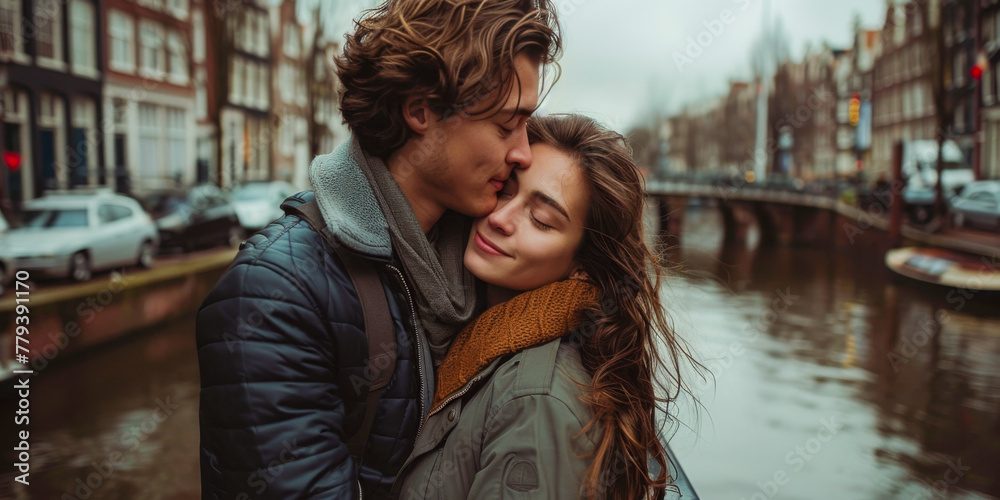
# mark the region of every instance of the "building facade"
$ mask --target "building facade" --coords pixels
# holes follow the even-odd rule
[[[950,105],[950,121],[944,135],[955,141],[965,154],[967,163],[971,165],[974,161],[975,139],[978,125],[976,117],[978,112],[977,81],[971,71],[976,62],[979,50],[977,42],[979,25],[978,19],[980,10],[979,0],[946,0],[942,6],[942,32],[946,61],[942,71],[944,91],[949,95],[947,101]]]
[[[177,185],[186,185],[195,181],[195,94],[191,70],[190,48],[192,44],[191,13],[189,0],[105,0],[105,8],[102,13],[106,29],[104,33],[106,83],[104,99],[104,114],[110,118],[106,131],[105,157],[114,171],[119,191],[139,191]]]
[[[310,115],[309,83],[306,70],[310,49],[305,43],[305,26],[296,20],[296,0],[286,0],[271,8],[270,15],[272,31],[271,50],[275,71],[271,89],[272,101],[272,114],[271,119],[273,143],[271,149],[273,168],[270,179],[287,181],[297,185],[307,182],[307,171],[310,159],[308,119]]]
[[[720,154],[720,162],[723,168],[739,168],[748,160],[752,160],[754,153],[756,133],[757,99],[756,84],[740,81],[731,81],[728,94],[722,104],[723,109],[719,131],[722,136],[719,144]]]
[[[270,125],[271,113],[271,87],[272,67],[270,25],[268,4],[262,1],[250,1],[231,12],[223,12],[226,47],[213,42],[211,49],[216,52],[217,71],[228,70],[225,88],[215,88],[214,92],[219,99],[219,134],[220,162],[217,183],[224,188],[230,188],[248,181],[269,180],[271,176],[271,150],[273,131]]]
[[[312,111],[310,139],[310,157],[328,153],[351,136],[339,110],[339,98],[340,84],[333,59],[340,53],[340,45],[336,42],[320,36],[314,39],[312,51],[312,89],[310,93],[312,100]],[[297,178],[293,184],[300,187],[308,187],[308,178]]]
[[[998,82],[1000,82],[1000,0],[986,0],[980,4],[982,10],[978,13],[981,44],[978,55],[985,59],[986,65],[982,74],[980,84],[980,104],[979,113],[981,137],[980,153],[974,165],[979,179],[1000,179],[1000,93],[998,93]]]
[[[915,0],[904,3],[888,3],[885,23],[881,31],[881,42],[875,58],[872,77],[873,114],[872,133],[872,162],[868,171],[873,178],[891,169],[893,146],[898,140],[932,140],[937,138],[937,120],[933,90],[934,67],[933,54],[937,53],[937,41],[934,30],[939,26],[940,8],[930,4],[927,11],[932,18],[925,21],[923,11]]]
[[[858,23],[854,31],[854,41],[848,59],[839,64],[837,70],[837,83],[838,105],[837,116],[838,130],[837,134],[838,152],[837,170],[840,177],[849,177],[866,172],[866,168],[871,162],[873,98],[872,91],[873,68],[876,54],[879,49],[881,41],[880,30],[863,29]]]
[[[103,29],[101,0],[1,0],[0,5],[0,126],[2,133],[0,144],[4,161],[0,201],[4,210],[16,209],[23,201],[41,196],[46,189],[65,189],[83,185],[108,185],[112,175],[104,167],[104,139],[99,126],[103,121],[102,97],[103,39],[99,36]]]

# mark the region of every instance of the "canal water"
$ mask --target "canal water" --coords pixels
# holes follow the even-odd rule
[[[894,279],[880,258],[854,249],[752,248],[724,248],[716,210],[689,210],[682,246],[673,256],[686,267],[664,292],[678,332],[687,338],[714,375],[714,381],[693,383],[702,410],[681,412],[683,423],[671,443],[699,494],[706,499],[881,499],[1000,498],[1000,298],[973,290],[925,288]]]
[[[712,372],[714,381],[691,380],[701,408],[683,400],[680,426],[670,443],[703,499],[865,499],[1000,498],[1000,316],[997,297],[966,290],[956,296],[948,290],[919,288],[892,279],[878,256],[826,249],[723,248],[719,218],[713,210],[690,209],[682,246],[672,253],[686,268],[673,276],[663,291],[676,330],[685,337]],[[198,445],[198,375],[191,317],[104,347],[70,363],[49,368],[32,381],[30,486],[15,483],[7,465],[0,476],[0,499],[103,499],[181,500],[199,498]],[[4,417],[0,446],[9,451],[15,446],[8,417]],[[12,398],[0,401],[2,415],[13,415]]]

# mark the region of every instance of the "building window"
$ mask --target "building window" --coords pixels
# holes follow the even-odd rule
[[[242,21],[241,32],[234,38],[239,40],[238,47],[247,52],[253,53],[257,52],[255,45],[256,38],[255,34],[257,29],[257,18],[253,10],[245,10],[242,17]]]
[[[243,104],[244,89],[246,78],[245,64],[243,58],[239,57],[235,57],[233,60],[233,66],[232,73],[230,77],[231,85],[231,101],[235,104]]]
[[[904,119],[908,119],[913,115],[912,96],[914,89],[913,85],[905,85],[902,90],[903,95],[902,99],[903,103],[902,111]]]
[[[153,10],[162,11],[164,8],[164,0],[138,0],[139,5],[146,7]]]
[[[983,104],[988,105],[993,104],[995,95],[993,74],[994,68],[988,67],[982,74],[982,79],[981,83]]]
[[[164,29],[161,25],[150,21],[143,20],[140,24],[140,63],[141,71],[144,75],[157,78],[161,78],[165,72],[165,62]]]
[[[261,13],[258,15],[259,23],[259,28],[257,31],[257,55],[264,57],[268,56],[270,52],[270,45],[267,14]]]
[[[169,63],[170,79],[176,84],[184,85],[188,83],[189,73],[187,53],[187,49],[181,34],[175,31],[171,31],[168,36]]]
[[[119,98],[115,98],[112,105],[113,109],[113,122],[116,127],[123,127],[127,126],[128,108],[128,103],[125,99]]]
[[[294,119],[289,115],[280,118],[279,132],[280,140],[280,154],[284,156],[289,156],[293,154],[294,150],[294,135],[295,131],[294,126]]]
[[[325,54],[319,53],[314,58],[314,80],[317,82],[322,82],[326,81],[326,72],[327,74],[326,65]]]
[[[986,166],[983,177],[989,179],[995,179],[1000,178],[1000,123],[996,122],[992,122],[991,125],[992,133],[990,137],[991,148],[993,152],[992,157],[993,161],[986,164]]]
[[[246,65],[245,86],[245,92],[246,102],[248,106],[258,106],[258,85],[259,81],[257,78],[259,68],[257,63],[248,61]]]
[[[993,22],[993,31],[992,36],[994,40],[1000,41],[1000,10],[998,10],[994,13]]]
[[[293,58],[298,58],[300,55],[300,39],[298,30],[296,24],[290,22],[285,24],[284,35],[284,51],[287,56]]]
[[[288,102],[292,100],[293,87],[294,83],[291,72],[291,68],[290,64],[286,62],[282,62],[279,67],[279,78],[280,82],[279,86],[279,90],[281,101]]]
[[[62,8],[58,0],[39,0],[35,5],[34,19],[35,27],[36,53],[39,59],[39,65],[61,70],[65,68],[64,58],[62,50],[62,31],[61,26]]]
[[[954,68],[953,73],[955,85],[960,86],[964,85],[967,65],[967,55],[964,49],[958,51],[954,60]]]
[[[167,165],[170,178],[176,178],[184,175],[186,160],[186,144],[185,135],[186,115],[184,109],[172,108],[166,108],[166,116],[167,120],[166,133]]]
[[[96,129],[96,104],[93,99],[85,96],[77,96],[72,99],[71,104],[72,115],[71,120],[71,145],[72,149],[69,180],[71,186],[91,184],[97,167],[98,141]]]
[[[206,73],[204,68],[199,68],[196,70],[195,83],[195,114],[196,118],[201,119],[207,118],[208,114],[207,89],[206,86]]]
[[[259,86],[260,92],[260,99],[261,107],[265,109],[270,106],[270,76],[269,74],[270,70],[269,66],[264,65],[261,69],[258,76],[260,80]]]
[[[73,0],[70,4],[70,12],[69,17],[71,25],[71,60],[73,73],[83,76],[97,77],[98,73],[97,67],[96,48],[95,13],[94,6],[89,0]]]
[[[205,61],[206,57],[206,39],[205,22],[203,12],[199,9],[195,9],[192,14],[193,36],[193,60],[197,63],[201,63]]]
[[[21,21],[22,17],[20,0],[0,0],[0,60],[5,60],[10,56],[24,56],[23,40],[21,32]]]
[[[116,71],[133,72],[135,68],[134,29],[134,23],[130,16],[120,11],[112,10],[109,15],[110,59],[110,67]]]
[[[188,0],[167,0],[167,8],[172,15],[180,19],[186,19],[188,12]]]
[[[139,103],[139,151],[144,161],[139,162],[139,178],[147,178],[154,180],[163,177],[163,162],[164,156],[159,139],[162,129],[159,125],[158,109],[155,105],[144,103]]]
[[[966,129],[966,107],[964,103],[959,103],[956,107],[954,114],[954,123],[955,131],[960,134],[965,133]]]

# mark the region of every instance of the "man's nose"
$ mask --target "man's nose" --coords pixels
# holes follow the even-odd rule
[[[526,130],[526,126],[522,125],[517,133],[517,139],[512,149],[508,152],[507,161],[508,164],[513,164],[515,168],[519,168],[524,169],[529,167],[532,161],[532,157],[530,147]]]

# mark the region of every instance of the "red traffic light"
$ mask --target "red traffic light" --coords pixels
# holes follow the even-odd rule
[[[989,61],[984,52],[980,51],[976,58],[976,62],[970,69],[970,74],[972,78],[976,80],[980,80],[985,70],[989,68]]]
[[[10,170],[15,172],[19,170],[21,164],[21,160],[22,156],[20,152],[8,152],[3,153],[4,162]]]

